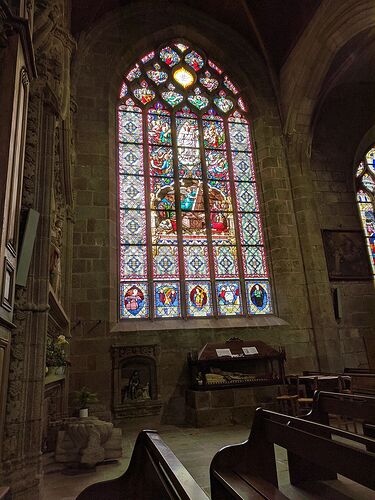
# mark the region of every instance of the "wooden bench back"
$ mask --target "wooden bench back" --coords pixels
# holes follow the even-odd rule
[[[366,374],[362,373],[353,373],[349,376],[351,376],[351,389],[353,393],[366,394],[375,395],[375,373],[370,373]]]
[[[125,473],[117,479],[95,483],[84,490],[78,495],[77,500],[128,500],[132,499],[143,500],[168,499],[175,500],[208,500],[207,496],[173,453],[160,437],[156,431],[142,431],[137,438],[129,466]]]
[[[219,486],[221,472],[229,469],[239,477],[246,478],[251,484],[251,477],[255,477],[274,487],[278,487],[274,443],[288,450],[289,479],[293,485],[306,481],[334,479],[336,474],[340,474],[371,489],[375,489],[375,475],[368,472],[375,470],[375,454],[363,450],[352,446],[353,442],[365,445],[374,444],[375,440],[306,420],[258,408],[255,417],[248,441],[239,445],[231,446],[224,448],[217,453],[212,461],[210,470],[212,499],[231,498],[241,498],[228,493],[227,497],[220,496],[223,488],[223,482]],[[349,443],[333,440],[333,436],[346,439]],[[270,495],[263,498],[277,498]]]
[[[331,414],[351,418],[357,420],[362,420],[371,423],[375,423],[375,397],[366,395],[334,393],[330,392],[318,391],[314,394],[312,409],[310,413],[305,418],[309,420],[329,425],[329,415]]]

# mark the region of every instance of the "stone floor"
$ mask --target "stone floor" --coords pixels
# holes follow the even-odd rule
[[[78,494],[87,486],[95,482],[117,477],[127,468],[138,432],[142,429],[157,429],[164,440],[202,488],[209,494],[209,465],[214,454],[225,445],[243,442],[249,436],[249,428],[241,425],[208,427],[204,428],[180,427],[169,425],[152,425],[151,420],[136,419],[127,421],[123,429],[123,457],[117,463],[97,466],[96,472],[73,476],[64,475],[59,471],[45,473],[44,480],[43,500],[74,500]],[[286,450],[276,446],[276,454],[279,486],[288,497],[294,500],[311,500],[319,498],[333,500],[368,500],[375,497],[374,492],[353,483],[343,478],[340,482],[334,481],[328,481],[319,484],[318,488],[314,485],[304,490],[290,486]]]

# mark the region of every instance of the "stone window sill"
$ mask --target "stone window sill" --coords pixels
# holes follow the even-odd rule
[[[259,315],[247,318],[243,317],[238,318],[234,317],[217,319],[213,318],[192,319],[186,320],[181,319],[161,320],[149,321],[151,320],[122,320],[115,324],[111,329],[111,333],[128,332],[156,331],[173,330],[187,330],[239,328],[254,328],[280,326],[288,325],[288,323],[277,316],[271,315]]]

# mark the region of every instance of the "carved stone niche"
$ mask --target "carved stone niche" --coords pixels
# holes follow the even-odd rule
[[[160,349],[158,345],[140,345],[134,346],[112,345],[113,374],[113,402],[114,418],[118,420],[126,418],[154,415],[159,415],[163,404],[159,398],[158,379],[157,375],[160,355]]]

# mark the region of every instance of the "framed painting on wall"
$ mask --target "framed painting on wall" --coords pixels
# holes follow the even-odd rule
[[[340,230],[322,230],[322,236],[329,277],[330,280],[358,280],[371,279],[372,277],[367,250],[364,237],[362,231]]]

